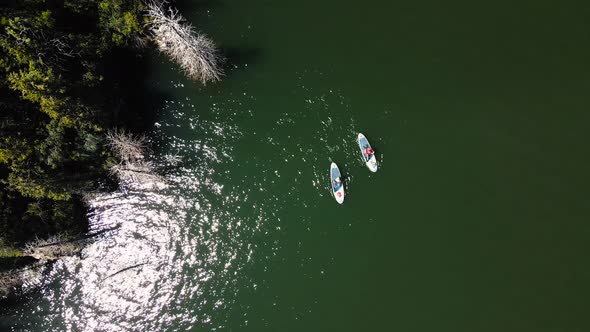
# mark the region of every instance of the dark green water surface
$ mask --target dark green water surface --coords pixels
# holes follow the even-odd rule
[[[218,42],[229,60],[225,81],[203,88],[186,80],[172,63],[156,55],[145,93],[161,96],[156,123],[149,135],[154,147],[153,159],[163,170],[168,184],[161,188],[128,188],[96,199],[91,219],[93,230],[120,226],[89,247],[83,256],[54,264],[41,292],[2,316],[8,326],[33,331],[395,331],[405,332],[590,331],[590,151],[590,3],[582,1],[309,1],[184,1],[178,4],[189,21]],[[359,131],[365,134],[377,152],[381,170],[373,174],[363,165],[354,139]],[[347,197],[342,207],[330,196],[329,162],[336,161],[346,177]]]

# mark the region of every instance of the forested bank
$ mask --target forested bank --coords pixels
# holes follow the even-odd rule
[[[151,110],[144,103],[150,99],[141,93],[145,46],[153,41],[160,50],[178,63],[190,77],[203,82],[218,80],[221,74],[214,45],[206,38],[194,33],[190,25],[182,23],[182,19],[175,10],[164,9],[161,3],[129,0],[20,0],[0,4],[0,206],[0,263],[6,267],[14,262],[13,258],[23,255],[23,245],[37,238],[44,239],[54,235],[76,238],[86,231],[84,195],[116,184],[117,177],[113,170],[121,171],[121,156],[111,152],[108,132],[118,128],[124,128],[133,132],[141,132],[144,125],[150,122]]]
[[[113,162],[104,142],[104,133],[108,128],[125,124],[126,118],[119,113],[134,111],[126,108],[125,92],[118,78],[122,75],[112,72],[123,67],[118,61],[133,60],[122,55],[130,48],[136,49],[143,39],[142,5],[139,1],[107,0],[86,0],[44,1],[28,0],[9,3],[2,7],[0,42],[0,86],[2,97],[0,105],[0,173],[1,183],[0,206],[1,210],[0,233],[3,256],[18,254],[17,248],[33,236],[43,237],[56,232],[80,232],[84,231],[82,195],[96,188],[105,175],[109,162]]]

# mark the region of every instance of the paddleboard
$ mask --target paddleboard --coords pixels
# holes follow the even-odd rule
[[[357,140],[361,154],[366,165],[369,170],[373,172],[376,172],[378,168],[377,161],[375,153],[372,148],[365,136],[359,132]],[[371,151],[373,152],[369,154],[366,153]]]
[[[341,178],[341,174],[338,167],[333,161],[331,164],[330,171],[331,186],[334,197],[339,204],[343,204],[345,193],[344,188],[344,184]]]

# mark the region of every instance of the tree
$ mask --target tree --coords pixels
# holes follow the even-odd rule
[[[78,253],[85,241],[63,239],[62,232],[80,240],[88,230],[83,197],[106,183],[108,172],[121,183],[139,189],[161,188],[167,184],[146,157],[147,142],[144,136],[109,129],[125,121],[121,115],[131,110],[124,99],[129,95],[119,75],[120,70],[128,66],[121,54],[137,53],[137,42],[151,38],[160,50],[177,62],[190,78],[204,83],[219,81],[223,73],[220,66],[221,58],[212,41],[194,30],[173,7],[164,9],[164,3],[151,0],[145,6],[141,0],[18,0],[0,4],[0,157],[0,257],[13,261],[24,259],[38,264]],[[13,289],[30,277],[27,269],[11,274],[0,274],[0,294],[6,289]]]
[[[24,255],[32,257],[38,260],[42,260],[47,261],[56,260],[63,257],[72,256],[78,253],[82,250],[85,239],[79,240],[73,240],[64,234],[58,234],[46,239],[37,239],[31,242],[27,243],[23,252]]]
[[[147,15],[150,20],[148,26],[153,35],[153,39],[160,51],[168,56],[180,65],[180,66],[191,79],[204,83],[220,81],[223,71],[220,65],[221,58],[214,44],[209,38],[202,34],[195,31],[193,27],[179,14],[177,9],[170,7],[168,10],[164,9],[165,3],[152,0],[147,3]]]
[[[152,164],[145,157],[145,152],[147,148],[146,140],[145,136],[139,135],[135,135],[118,130],[112,130],[107,133],[107,141],[112,151],[120,162],[113,164],[110,168],[111,174],[117,177],[119,181],[135,187],[149,188],[158,188],[166,186],[166,180],[156,173]]]
[[[95,189],[105,181],[107,163],[112,157],[104,141],[104,132],[118,120],[113,105],[124,105],[116,79],[107,80],[115,75],[108,76],[115,70],[112,60],[117,52],[127,49],[138,38],[144,36],[142,0],[68,0],[56,1],[34,0],[20,0],[7,3],[0,1],[0,119],[0,240],[0,256],[18,256],[23,245],[35,237],[46,238],[63,231],[78,235],[86,230],[84,205],[81,198],[85,192]]]
[[[99,17],[99,24],[104,32],[104,36],[117,45],[122,45],[140,37],[144,33],[141,26],[139,13],[143,10],[143,6],[140,0],[103,0],[98,3]]]
[[[42,272],[47,262],[54,261],[61,258],[78,254],[82,249],[85,242],[89,240],[85,238],[77,239],[73,239],[63,234],[59,234],[46,239],[36,239],[26,244],[23,250],[12,249],[12,252],[8,252],[0,246],[0,257],[16,257],[22,260],[28,259],[32,262],[25,266],[7,271],[0,271],[0,299],[16,295],[26,289],[26,285],[34,285],[42,276]]]

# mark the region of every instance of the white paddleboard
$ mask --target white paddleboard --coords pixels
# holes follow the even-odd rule
[[[332,161],[330,169],[331,189],[335,199],[340,204],[342,204],[345,196],[344,185],[341,178],[341,174],[337,165]]]
[[[375,153],[372,148],[365,136],[359,132],[357,140],[362,157],[368,169],[373,172],[376,172],[378,168],[377,161]],[[372,151],[372,153],[367,154],[367,153]]]

